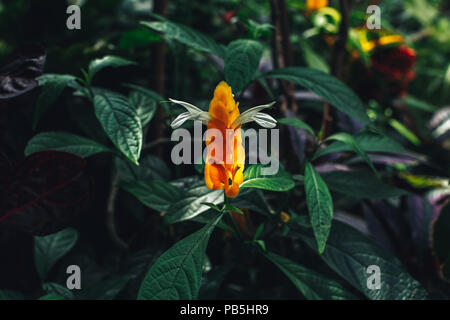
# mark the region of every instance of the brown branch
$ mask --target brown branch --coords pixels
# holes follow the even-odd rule
[[[289,34],[288,17],[285,0],[270,0],[271,12],[271,19],[275,29],[274,35],[272,41],[272,48],[273,54],[272,56],[274,68],[281,68],[288,67],[293,65],[293,56]],[[288,108],[295,112],[297,110],[297,106],[294,94],[294,84],[284,80],[278,80],[279,84],[285,98],[281,108],[281,112]]]
[[[165,80],[166,50],[166,45],[164,41],[160,41],[151,46],[152,55],[151,72],[151,83],[154,91],[163,96],[165,91]],[[164,109],[159,106],[156,111],[155,118],[152,125],[152,140],[156,140],[164,138],[165,134],[165,129],[164,120],[166,115]],[[154,8],[153,12],[166,18],[168,10],[168,0],[154,0]],[[162,156],[163,152],[163,148],[160,145],[155,151],[156,156]],[[144,136],[146,136],[148,128],[145,129]]]
[[[349,20],[351,8],[351,0],[339,0],[340,5],[341,17],[341,21],[336,41],[334,45],[331,58],[330,67],[331,74],[337,78],[342,80],[343,62],[345,53],[345,49],[347,42],[348,38]],[[323,132],[321,140],[325,139],[329,130],[328,125],[332,119],[330,113],[330,105],[325,102],[322,123]]]

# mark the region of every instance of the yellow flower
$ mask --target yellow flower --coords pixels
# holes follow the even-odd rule
[[[307,9],[312,11],[321,9],[322,8],[328,6],[328,0],[307,0],[306,3],[306,5]]]
[[[253,121],[266,128],[272,128],[276,126],[276,120],[270,116],[259,111],[272,106],[275,102],[265,105],[257,106],[246,111],[241,114],[238,107],[240,104],[235,102],[231,88],[226,82],[222,81],[215,88],[214,95],[209,106],[209,113],[189,103],[172,99],[168,99],[175,103],[182,105],[187,111],[181,114],[171,123],[171,127],[174,129],[182,125],[186,120],[196,120],[200,121],[208,126],[208,130],[217,130],[221,135],[222,140],[215,141],[215,136],[207,136],[206,144],[207,148],[207,155],[205,161],[205,167],[204,176],[207,187],[211,189],[224,189],[227,197],[235,197],[239,192],[239,186],[243,181],[243,174],[245,159],[245,151],[242,145],[241,125]],[[227,145],[228,139],[231,142]]]
[[[238,107],[239,103],[235,103],[230,87],[224,82],[220,82],[214,92],[214,96],[210,103],[209,110],[210,119],[208,123],[208,129],[218,129],[222,134],[222,146],[219,146],[223,151],[216,153],[216,148],[208,148],[204,174],[205,182],[209,189],[224,189],[227,197],[235,197],[239,192],[239,186],[243,181],[243,174],[245,159],[245,151],[242,145],[241,126],[234,126],[234,121],[239,117],[240,113]],[[226,138],[231,132],[233,140],[232,146],[226,146]],[[207,147],[211,144],[213,138],[209,138],[206,142]]]

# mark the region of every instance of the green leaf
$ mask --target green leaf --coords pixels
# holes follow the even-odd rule
[[[66,299],[74,299],[74,295],[71,290],[68,289],[68,288],[57,283],[52,282],[48,282],[43,284],[43,290],[48,294],[55,294],[60,296]]]
[[[78,295],[78,298],[84,300],[113,300],[125,287],[131,279],[131,275],[110,275],[105,278],[100,280],[93,283],[89,283]]]
[[[209,207],[203,203],[212,203],[216,205],[223,203],[223,190],[209,190],[206,186],[202,185],[202,186],[190,189],[186,194],[185,198],[182,199],[173,204],[169,207],[165,216],[164,215],[165,222],[171,224],[191,219],[203,213],[209,209]]]
[[[410,95],[407,96],[403,98],[402,97],[402,102],[409,106],[410,107],[418,109],[424,111],[433,113],[434,112],[440,109],[439,108],[438,106],[432,105],[425,101],[419,99]]]
[[[110,56],[105,56],[102,58],[93,60],[89,65],[89,77],[91,81],[94,78],[95,74],[104,68],[109,67],[120,67],[124,66],[135,65],[136,63],[134,62],[120,57],[109,55]]]
[[[35,135],[28,143],[25,149],[25,157],[36,152],[47,150],[63,151],[75,154],[81,157],[85,158],[101,152],[112,152],[112,150],[94,141],[74,134],[63,132],[46,132]]]
[[[146,47],[151,43],[158,42],[162,40],[161,36],[154,33],[149,30],[141,28],[137,28],[124,32],[121,37],[119,43],[119,49],[133,49],[137,48]]]
[[[251,165],[245,170],[244,175],[244,182],[240,186],[241,189],[248,188],[254,188],[266,190],[271,191],[275,191],[280,192],[287,191],[295,187],[295,184],[291,176],[286,172],[282,172],[280,169],[278,174],[271,176],[266,176],[261,174],[261,167],[260,163],[255,165]]]
[[[302,51],[304,59],[308,67],[327,73],[329,73],[330,69],[327,63],[320,55],[315,52],[314,51],[309,44],[309,42],[305,40],[304,39],[301,43],[300,47]]]
[[[143,135],[141,122],[135,109],[131,106],[126,98],[117,94],[104,92],[106,93],[94,95],[94,103],[95,113],[103,128],[116,147],[133,163],[138,164],[139,159],[142,146]]]
[[[390,119],[389,122],[392,128],[393,128],[401,135],[413,144],[417,146],[419,146],[421,143],[420,139],[408,128],[402,123],[398,121],[395,119]]]
[[[141,24],[155,31],[163,33],[166,38],[175,40],[188,46],[194,49],[204,52],[211,53],[223,58],[225,55],[225,51],[222,45],[217,44],[214,40],[203,34],[184,25],[174,23],[166,20],[166,21],[145,22],[141,22]]]
[[[167,182],[155,180],[151,181],[140,181],[138,180],[133,182],[123,183],[120,185],[122,189],[132,194],[141,202],[145,205],[157,211],[162,212],[166,212],[171,205],[182,197],[182,191],[178,188],[174,186]]]
[[[278,121],[276,122],[286,125],[291,126],[296,128],[305,130],[309,132],[312,136],[315,136],[314,130],[306,123],[301,120],[297,118],[281,118],[276,120]]]
[[[382,134],[368,131],[363,131],[354,137],[356,141],[359,145],[362,150],[366,152],[373,152],[396,153],[406,153],[408,152],[401,144]],[[313,160],[330,153],[346,151],[351,151],[352,149],[349,145],[341,141],[337,141],[329,145],[325,148],[319,151],[314,154]]]
[[[326,248],[321,257],[329,267],[346,280],[354,287],[366,295],[369,299],[376,300],[395,300],[399,299],[406,300],[411,299],[415,300],[422,299],[426,299],[427,293],[415,279],[413,279],[396,257],[387,252],[357,230],[339,221],[334,221],[333,228],[330,234]],[[381,273],[381,288],[378,290],[371,290],[367,285],[368,277],[367,268],[372,265],[379,266]],[[312,249],[317,249],[313,235],[305,227],[298,229],[296,235],[305,241]]]
[[[167,181],[171,179],[171,172],[165,161],[155,156],[148,154],[146,154],[141,157],[140,161],[140,165],[135,165],[124,159],[117,157],[115,159],[115,165],[118,172],[121,180],[125,182],[133,181],[137,179],[145,181],[148,180],[158,180]]]
[[[52,293],[45,295],[39,298],[39,300],[64,300],[66,299],[62,296],[55,293]]]
[[[61,94],[66,86],[71,82],[75,81],[75,77],[71,75],[46,74],[36,79],[42,87],[42,91],[37,100],[36,107],[33,116],[33,121],[32,126],[33,130],[35,130],[39,121],[42,116],[48,109],[58,98]]]
[[[141,121],[143,128],[150,122],[154,115],[157,107],[156,102],[157,101],[139,91],[132,91],[129,96],[129,100],[130,104],[134,107]]]
[[[169,106],[168,101],[166,100],[160,95],[156,92],[140,86],[129,83],[126,83],[122,86],[132,89],[132,92],[138,92],[143,95],[147,97],[150,100],[154,100],[155,102],[163,107],[167,115],[169,116],[172,114],[172,110]]]
[[[254,75],[257,70],[263,51],[262,45],[258,41],[243,39],[232,41],[228,46],[226,52],[224,69],[226,82],[231,86],[233,92],[237,93],[244,89],[253,78]]]
[[[24,298],[24,296],[19,292],[8,290],[0,290],[0,300],[23,300]]]
[[[390,186],[384,183],[370,172],[367,170],[359,170],[357,171],[335,171],[324,173],[321,175],[330,189],[335,192],[359,199],[374,199],[395,197],[407,194],[407,191]]]
[[[321,71],[308,68],[298,67],[289,67],[275,70],[260,76],[266,78],[278,78],[293,82],[294,83],[311,90],[341,111],[358,120],[365,124],[371,124],[366,112],[365,106],[355,93],[348,87],[338,79],[328,74]]]
[[[330,279],[310,269],[298,264],[293,261],[270,252],[263,253],[263,255],[280,269],[292,282],[305,298],[312,300],[356,300],[357,298],[354,294],[350,292],[337,282]]]
[[[342,142],[346,144],[365,161],[378,177],[378,173],[375,168],[372,162],[365,152],[362,149],[359,144],[355,139],[354,137],[347,133],[341,132],[328,137],[325,141],[334,140]]]
[[[78,239],[78,232],[74,229],[68,228],[53,234],[42,237],[34,236],[34,256],[36,268],[41,280],[45,280],[49,272],[54,265],[75,246]]]
[[[242,210],[230,203],[226,203],[228,204],[225,204],[224,208],[224,212],[228,211],[229,212],[234,212],[239,214],[244,215],[244,212]]]
[[[333,202],[327,186],[311,164],[306,161],[305,170],[305,178],[304,183],[306,195],[306,200],[311,223],[318,246],[319,253],[323,252],[325,248],[326,242],[330,232],[333,214]]]
[[[222,219],[222,214],[218,214],[217,217],[201,229],[178,242],[158,258],[158,259],[152,266],[142,282],[138,295],[138,300],[191,300],[197,298],[201,283],[202,275],[202,270],[205,257],[206,248],[211,234],[217,224]]]
[[[212,203],[209,203],[206,202],[202,203],[202,204],[207,206],[216,211],[221,212],[222,210],[216,205]]]

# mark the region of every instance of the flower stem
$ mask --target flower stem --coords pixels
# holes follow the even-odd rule
[[[231,220],[233,226],[232,230],[233,229],[236,236],[239,240],[242,240],[242,235],[240,231],[239,227],[236,222],[231,212],[231,210],[227,210],[226,208],[226,212],[228,213],[229,217]],[[228,197],[226,195],[224,190],[224,200],[225,208],[229,203],[230,205],[230,201]]]

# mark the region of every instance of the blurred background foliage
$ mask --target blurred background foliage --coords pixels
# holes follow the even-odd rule
[[[351,12],[349,38],[343,63],[343,81],[351,86],[369,107],[369,117],[410,150],[425,156],[431,165],[419,165],[403,175],[395,175],[396,183],[415,192],[418,197],[400,202],[388,200],[378,203],[380,210],[406,210],[411,201],[427,206],[422,200],[429,191],[438,190],[448,194],[448,186],[430,178],[435,176],[448,178],[450,171],[450,110],[450,2],[443,0],[391,0],[387,1],[355,1]],[[151,19],[154,6],[153,0],[94,0],[66,1],[0,0],[0,61],[4,61],[23,43],[40,43],[48,52],[45,73],[71,74],[81,77],[81,69],[86,68],[91,60],[107,55],[115,55],[137,62],[137,66],[106,70],[97,77],[96,84],[123,93],[127,90],[122,83],[133,83],[154,89],[156,81],[152,63],[156,59],[153,45],[166,41],[165,90],[163,97],[181,97],[198,105],[206,105],[211,97],[212,89],[224,77],[219,71],[221,62],[213,57],[200,53],[141,26],[138,21]],[[119,223],[122,235],[133,238],[133,250],[125,255],[111,246],[104,223],[104,215],[99,213],[84,219],[78,227],[80,238],[70,255],[59,262],[62,267],[66,261],[77,261],[91,285],[80,298],[134,298],[143,273],[159,254],[171,244],[198,227],[194,222],[162,228],[159,215],[148,216],[148,209],[128,193],[120,193],[117,212],[129,212],[126,216],[120,213]],[[273,32],[270,3],[266,0],[214,0],[202,1],[168,0],[168,19],[202,32],[224,45],[238,38],[254,38],[265,44],[265,51],[259,67],[260,73],[274,68],[271,53]],[[205,278],[200,297],[243,298],[303,298],[286,277],[272,276],[277,268],[266,262],[261,272],[257,258],[245,252],[222,233],[223,239],[214,248],[224,253],[210,257],[215,268],[205,263]],[[330,1],[329,7],[314,11],[308,10],[305,0],[286,0],[294,66],[307,66],[329,72],[333,46],[341,16],[337,1]],[[37,132],[61,130],[86,133],[107,141],[99,125],[80,114],[89,106],[66,92],[57,101],[51,112],[43,117],[36,131],[31,130],[34,102],[38,94],[32,93],[11,103],[21,116],[20,121],[8,123],[9,139],[3,151],[13,162],[21,159],[27,141]],[[2,287],[33,295],[41,287],[31,256],[24,254],[2,265],[4,271],[13,273],[12,277],[0,277]],[[411,247],[407,245],[400,258],[407,262],[412,274],[423,283],[433,283],[437,298],[450,293],[449,285],[439,279],[439,263],[428,251],[425,256],[429,264],[422,268],[417,260],[424,258],[411,253]],[[337,279],[336,274],[305,249],[306,245],[284,238],[274,240],[273,246],[286,257],[294,256],[318,272]],[[321,123],[323,103],[312,99],[302,100],[303,90],[299,95],[299,114],[318,131]],[[87,168],[97,186],[109,186],[111,162],[105,155],[97,155]],[[193,166],[178,167],[169,163],[170,151],[158,155],[163,161],[155,172],[165,175],[165,181],[195,174]],[[32,241],[11,233],[2,245],[3,257],[12,257],[16,247],[30,251]],[[371,31],[364,28],[367,15],[365,10],[371,2],[381,7],[382,30]],[[66,28],[67,4],[79,4],[82,9],[82,29],[71,31]],[[348,208],[361,218],[371,220],[371,206],[357,206],[355,199],[336,197],[337,207]],[[243,101],[268,101],[271,95],[258,85],[252,85],[242,97]],[[109,188],[97,187],[92,212],[104,212]],[[287,194],[268,194],[267,198],[276,212],[286,210]],[[353,133],[358,132],[357,125],[337,116],[337,127]],[[55,268],[48,278],[53,282],[63,283],[66,276],[63,269]],[[387,169],[394,171],[405,169],[401,164]],[[253,233],[258,223],[249,221]],[[168,117],[162,120],[168,125]]]

